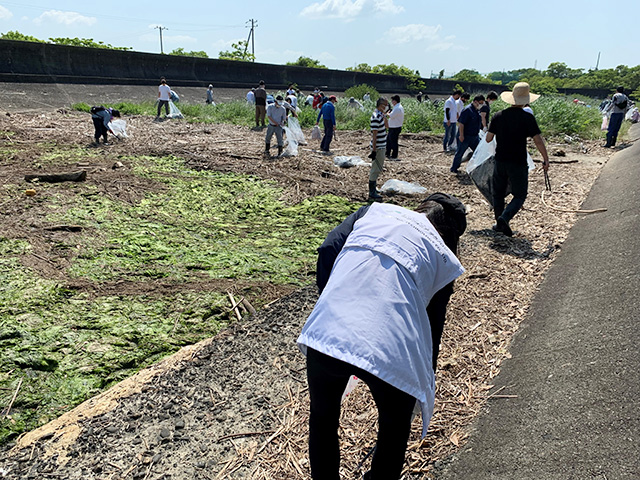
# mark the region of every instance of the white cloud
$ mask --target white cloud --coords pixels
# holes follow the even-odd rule
[[[13,15],[11,11],[4,7],[0,5],[0,19],[9,19],[13,17]]]
[[[455,35],[449,35],[443,38],[441,34],[442,29],[441,25],[432,26],[421,24],[410,24],[405,26],[393,27],[386,31],[381,41],[394,44],[421,43],[425,45],[426,51],[463,50],[467,48],[455,44]]]
[[[395,5],[394,0],[326,0],[321,3],[314,3],[304,8],[299,15],[317,19],[332,18],[337,18],[347,20],[351,20],[362,14],[379,13],[387,14],[394,13],[398,13],[404,11],[404,7]]]
[[[78,24],[90,26],[95,24],[98,20],[94,17],[86,17],[76,12],[52,10],[50,10],[43,13],[32,21],[39,25],[46,22],[52,22],[65,25],[71,25]]]
[[[318,60],[323,61],[329,61],[338,59],[331,53],[325,51],[325,52],[320,53],[317,58]]]

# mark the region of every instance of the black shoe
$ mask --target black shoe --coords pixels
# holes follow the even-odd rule
[[[373,181],[369,181],[369,194],[368,199],[370,200],[377,201],[381,201],[383,197],[377,193],[376,187],[377,183],[377,182]]]
[[[513,232],[508,224],[505,220],[500,217],[499,219],[498,217],[496,224],[491,228],[495,231],[502,233],[506,236],[511,237],[513,236]]]

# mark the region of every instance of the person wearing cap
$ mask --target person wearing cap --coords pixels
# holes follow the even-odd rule
[[[274,103],[269,105],[266,109],[266,114],[268,121],[268,125],[265,140],[265,156],[270,157],[270,142],[275,132],[277,141],[278,151],[278,157],[282,154],[284,144],[283,137],[283,127],[286,123],[287,115],[287,111],[283,105],[283,98],[281,95],[277,95]]]
[[[435,397],[435,371],[448,303],[453,291],[453,281],[465,271],[456,256],[458,240],[466,228],[465,206],[457,199],[441,192],[430,196],[413,211],[396,205],[376,203],[362,207],[330,232],[318,250],[317,280],[320,296],[296,343],[306,356],[310,403],[309,428],[309,458],[312,479],[339,479],[340,451],[338,432],[342,395],[352,375],[368,384],[378,410],[378,426],[377,443],[370,470],[363,478],[395,480],[400,478],[411,427],[412,414],[417,401],[421,411],[424,437],[433,412]]]
[[[458,130],[457,149],[450,171],[457,174],[464,154],[469,147],[475,152],[480,140],[479,135],[481,124],[480,108],[484,105],[485,99],[484,95],[476,95],[471,104],[464,108],[458,120],[457,128]]]
[[[324,133],[320,146],[322,151],[325,153],[330,153],[330,145],[333,138],[336,125],[335,108],[335,103],[337,103],[337,97],[334,95],[330,95],[318,113],[316,125],[319,125],[320,119],[321,117],[323,119]]]
[[[265,87],[265,82],[261,80],[258,87],[254,92],[255,104],[255,119],[256,127],[262,126],[263,128],[265,125],[265,120],[267,99],[267,95]]]
[[[549,161],[547,150],[535,117],[523,110],[524,106],[538,99],[540,95],[530,93],[530,85],[525,82],[519,82],[514,87],[512,92],[502,92],[501,97],[510,107],[494,115],[490,123],[486,138],[486,142],[491,142],[495,136],[496,142],[495,167],[493,178],[493,204],[496,223],[492,229],[508,236],[513,236],[509,223],[525,202],[528,191],[527,138],[531,137],[543,158],[542,164],[544,171],[548,171]],[[505,209],[505,200],[509,183],[511,185],[512,199]]]
[[[624,87],[619,86],[616,91],[608,108],[606,113],[610,113],[609,123],[607,128],[606,143],[603,148],[609,148],[615,146],[618,134],[625,116],[629,103],[628,99],[624,93]]]
[[[210,105],[215,105],[215,103],[213,97],[213,86],[214,85],[210,84],[206,92],[206,103]]]

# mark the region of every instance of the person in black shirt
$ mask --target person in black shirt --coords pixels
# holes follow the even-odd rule
[[[481,127],[485,133],[488,129],[490,119],[490,104],[495,101],[498,97],[496,91],[491,91],[487,94],[486,101],[482,106],[479,111],[482,123]]]
[[[512,106],[498,113],[492,118],[486,138],[486,142],[491,142],[495,136],[497,145],[495,159],[495,167],[493,179],[493,203],[496,222],[492,229],[508,236],[514,235],[508,223],[524,204],[528,191],[527,138],[532,137],[535,144],[543,158],[543,168],[546,173],[549,167],[549,159],[542,135],[534,116],[522,110],[525,105],[534,101],[540,96],[531,94],[529,84],[521,81],[514,86],[513,92],[502,92],[501,98]],[[508,206],[504,207],[507,187],[510,181],[513,197]]]

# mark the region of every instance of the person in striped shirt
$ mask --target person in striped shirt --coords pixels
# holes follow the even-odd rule
[[[371,153],[368,157],[372,159],[372,164],[369,176],[369,200],[379,201],[383,198],[377,192],[376,187],[378,178],[384,166],[387,138],[388,127],[387,118],[385,114],[388,108],[388,102],[386,98],[380,96],[376,103],[376,108],[373,113],[370,120],[370,126],[372,137],[370,145],[371,149]]]

